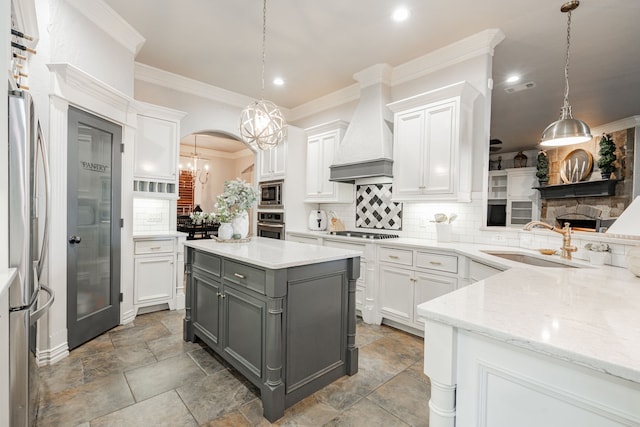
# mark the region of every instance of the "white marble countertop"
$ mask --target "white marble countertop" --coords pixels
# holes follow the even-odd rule
[[[156,238],[168,238],[187,237],[188,233],[181,232],[177,231],[164,231],[162,232],[133,232],[133,240],[145,239]]]
[[[7,292],[15,275],[17,271],[15,268],[9,268],[0,272],[0,296],[3,296],[5,292]]]
[[[228,243],[211,240],[191,240],[186,242],[185,246],[191,247],[229,258],[270,269],[277,269],[318,263],[361,256],[362,252],[351,250],[312,245],[290,241],[256,237],[252,237],[249,242],[239,243],[232,242]]]
[[[640,279],[625,269],[613,267],[562,269],[531,267],[516,267],[418,306],[420,316],[537,352],[548,355],[635,382],[640,382]]]

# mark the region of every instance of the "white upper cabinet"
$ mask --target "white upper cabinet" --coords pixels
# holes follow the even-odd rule
[[[259,165],[258,178],[259,181],[266,181],[279,178],[284,178],[286,173],[286,162],[287,140],[285,139],[282,143],[271,149],[258,152]]]
[[[134,156],[134,177],[139,180],[158,181],[177,181],[178,172],[179,138],[180,121],[184,113],[150,104],[140,103],[137,119],[137,126]]]
[[[516,168],[507,170],[507,188],[506,225],[510,227],[521,227],[530,221],[539,219],[539,192],[533,188],[538,184],[535,167],[528,167],[526,168]]]
[[[335,155],[348,124],[343,121],[335,121],[307,129],[306,184],[305,202],[320,203],[352,203],[354,195],[353,184],[333,182],[329,180],[330,176],[330,167],[334,160]]]
[[[479,93],[465,81],[387,105],[394,113],[394,142],[393,199],[399,201],[415,201],[436,200],[471,201],[472,131],[472,108],[473,102]]]

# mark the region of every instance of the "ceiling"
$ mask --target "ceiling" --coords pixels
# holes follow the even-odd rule
[[[502,153],[535,147],[543,129],[559,117],[563,97],[567,15],[559,11],[562,1],[466,0],[269,0],[267,12],[267,43],[264,97],[286,108],[292,108],[355,83],[353,74],[378,62],[395,66],[488,28],[500,28],[507,38],[496,47],[494,56],[491,137],[503,140]],[[104,0],[147,39],[135,60],[139,62],[255,98],[260,98],[262,2],[258,0]],[[574,116],[594,127],[640,113],[640,0],[583,0],[572,16],[570,78],[571,85],[570,98]],[[533,89],[507,94],[506,76],[516,72],[523,77],[517,84],[535,82]],[[412,13],[407,21],[398,24],[390,19],[393,8],[402,2]],[[270,83],[276,75],[285,79],[285,85],[278,87]]]

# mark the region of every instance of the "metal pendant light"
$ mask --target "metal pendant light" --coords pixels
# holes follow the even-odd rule
[[[579,1],[575,0],[562,4],[561,11],[567,14],[568,18],[567,25],[567,44],[565,70],[565,82],[564,103],[561,109],[561,116],[559,120],[551,124],[543,131],[540,143],[543,146],[559,146],[570,145],[589,141],[592,137],[589,126],[581,120],[573,118],[571,107],[568,100],[569,92],[569,73],[570,39],[571,13],[580,5]]]
[[[272,149],[283,141],[286,136],[287,126],[286,121],[282,113],[274,103],[263,99],[264,87],[265,54],[266,36],[266,0],[263,0],[263,7],[262,69],[261,75],[262,81],[260,100],[255,101],[248,106],[241,112],[240,121],[240,133],[243,139],[251,145],[261,150],[265,150]]]

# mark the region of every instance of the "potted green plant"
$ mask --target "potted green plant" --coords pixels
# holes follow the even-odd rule
[[[232,236],[239,236],[238,238],[246,238],[249,228],[248,211],[257,201],[258,193],[251,185],[240,178],[224,182],[223,193],[217,196],[215,206],[217,210],[217,218],[221,225],[218,231],[219,237],[225,240]],[[227,237],[229,227],[223,226],[227,223],[231,223],[232,231],[232,235]]]
[[[612,172],[614,172],[616,168],[614,164],[616,160],[616,146],[610,134],[603,134],[603,135],[599,143],[600,148],[599,151],[600,158],[598,160],[597,164],[601,172],[602,179],[609,179]]]
[[[537,167],[536,176],[538,179],[540,186],[543,186],[547,184],[549,179],[549,162],[548,157],[546,151],[542,150],[537,154],[537,158],[536,169]]]

